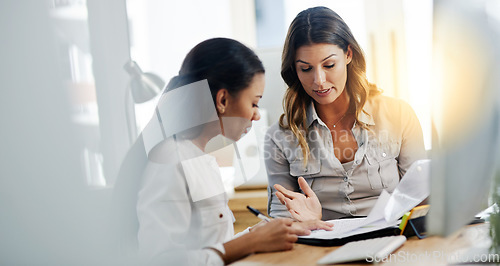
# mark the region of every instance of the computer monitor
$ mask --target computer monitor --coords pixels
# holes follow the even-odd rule
[[[500,9],[497,1],[441,1],[435,1],[434,9],[433,84],[434,89],[433,102],[433,122],[434,126],[430,188],[431,193],[430,200],[431,207],[427,219],[427,229],[429,234],[442,235],[450,235],[473,220],[475,215],[488,206],[488,196],[491,191],[492,178],[498,170],[499,160],[498,152],[500,148],[499,142],[500,130],[499,101],[500,81],[500,58],[498,48],[500,44]],[[497,5],[496,9],[490,5]]]

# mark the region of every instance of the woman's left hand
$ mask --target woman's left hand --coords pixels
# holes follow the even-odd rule
[[[291,191],[276,183],[273,187],[277,190],[276,195],[282,204],[286,206],[291,215],[295,220],[300,221],[321,220],[322,216],[322,208],[318,198],[311,188],[309,186],[303,177],[298,177],[298,183],[301,189],[305,194],[300,193]]]
[[[333,224],[331,223],[320,220],[308,220],[310,221],[298,222],[293,222],[292,227],[293,228],[302,229],[306,231],[308,233],[304,234],[300,234],[303,235],[309,235],[311,230],[318,230],[323,229],[321,230],[331,231],[333,227]]]

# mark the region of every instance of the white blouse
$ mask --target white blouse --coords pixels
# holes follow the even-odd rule
[[[150,157],[142,178],[142,184],[138,194],[137,213],[139,221],[138,241],[140,254],[147,259],[152,259],[154,263],[166,263],[170,265],[224,265],[222,259],[211,247],[224,253],[223,243],[231,239],[234,234],[233,223],[235,218],[228,206],[228,199],[223,187],[218,166],[213,156],[206,154],[188,140],[176,140],[170,138],[158,145],[155,155]]]

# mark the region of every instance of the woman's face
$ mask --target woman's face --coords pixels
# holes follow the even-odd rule
[[[314,44],[303,46],[297,49],[295,60],[295,65],[297,74],[300,81],[307,94],[320,104],[329,104],[335,101],[344,90],[347,78],[347,65],[352,61],[352,52],[349,46],[346,53],[337,45],[321,43],[322,44]]]
[[[223,132],[226,137],[236,141],[239,139],[251,129],[252,121],[256,121],[260,119],[259,107],[258,104],[263,95],[265,83],[265,76],[263,73],[259,73],[254,76],[250,85],[245,89],[241,91],[234,97],[228,95],[227,100],[227,104],[224,111],[220,116],[222,121]]]

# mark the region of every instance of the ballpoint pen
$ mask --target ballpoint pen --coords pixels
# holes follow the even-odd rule
[[[259,218],[264,221],[269,222],[270,220],[271,219],[261,213],[260,211],[247,205],[247,209]]]

